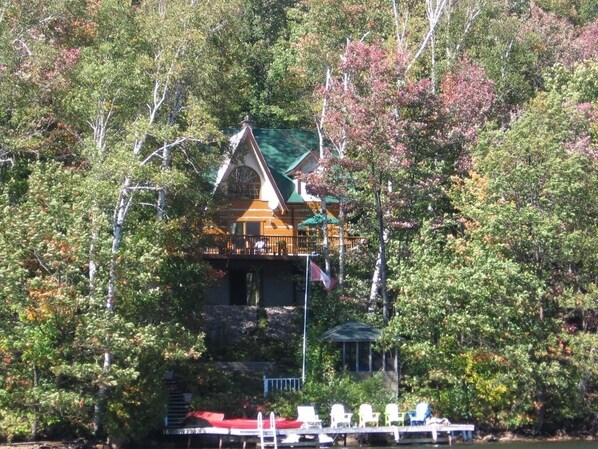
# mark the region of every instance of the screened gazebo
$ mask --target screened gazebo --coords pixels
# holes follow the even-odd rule
[[[340,352],[341,368],[358,373],[370,373],[378,371],[397,371],[397,354],[396,350],[381,352],[375,349],[375,342],[381,337],[381,330],[367,324],[357,321],[351,321],[331,329],[324,333],[322,339],[336,344]]]

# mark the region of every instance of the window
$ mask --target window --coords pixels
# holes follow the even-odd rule
[[[383,367],[383,354],[375,348],[372,342],[356,341],[348,341],[346,342],[337,342],[336,346],[339,352],[340,357],[337,369],[344,369],[355,372],[372,372],[381,370]],[[394,371],[394,364],[390,362],[386,367],[386,371]]]
[[[251,168],[246,166],[241,166],[234,169],[229,176],[227,183],[227,190],[229,198],[242,199],[259,199],[261,183],[260,178],[257,172]]]
[[[298,229],[297,233],[298,238],[297,241],[300,252],[307,253],[317,252],[321,252],[321,248],[318,246],[318,242],[322,240],[318,238],[318,230],[311,228],[307,228],[303,229]]]
[[[248,221],[246,222],[235,222],[233,225],[232,233],[236,235],[242,235],[255,236],[260,235],[261,231],[261,222],[256,222]]]
[[[358,350],[358,362],[357,371],[371,371],[370,358],[370,342],[359,342],[355,344],[357,344]]]
[[[349,371],[356,371],[356,359],[357,355],[356,352],[357,346],[355,342],[349,342],[345,344],[345,360],[344,358],[345,368]]]
[[[261,238],[261,222],[234,222],[231,227],[232,241],[232,245],[231,249],[237,254],[251,254],[256,244]]]

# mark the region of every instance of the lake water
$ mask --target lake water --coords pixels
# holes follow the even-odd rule
[[[394,447],[391,449],[419,449],[444,448],[457,447],[461,449],[598,449],[598,441],[577,441],[555,442],[509,442],[502,443],[498,442],[494,443],[485,443],[481,444],[471,443],[460,443],[453,446],[449,446],[445,444],[439,445],[403,445],[398,447]]]
[[[598,449],[598,441],[577,441],[555,442],[511,442],[471,443],[458,443],[451,446],[447,444],[408,445],[406,444],[399,446],[377,446],[373,447],[363,446],[346,446],[350,449],[432,449],[436,448],[443,449],[455,448],[462,449]],[[338,444],[330,447],[333,449],[340,449],[344,446]],[[236,448],[235,444],[224,447],[232,448]],[[185,446],[176,446],[180,448]]]

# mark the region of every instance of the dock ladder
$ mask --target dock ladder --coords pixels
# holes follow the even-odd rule
[[[270,412],[269,421],[270,426],[267,430],[264,425],[262,412],[259,412],[257,418],[258,422],[257,425],[259,434],[261,449],[265,449],[267,445],[268,446],[278,449],[277,438],[277,432],[276,430],[274,413]],[[271,441],[266,441],[267,438],[271,438]]]

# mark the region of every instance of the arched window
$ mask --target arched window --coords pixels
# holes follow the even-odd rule
[[[260,178],[256,171],[249,167],[245,166],[241,166],[234,169],[231,173],[227,181],[228,197],[239,199],[259,199],[260,189],[261,185]]]

